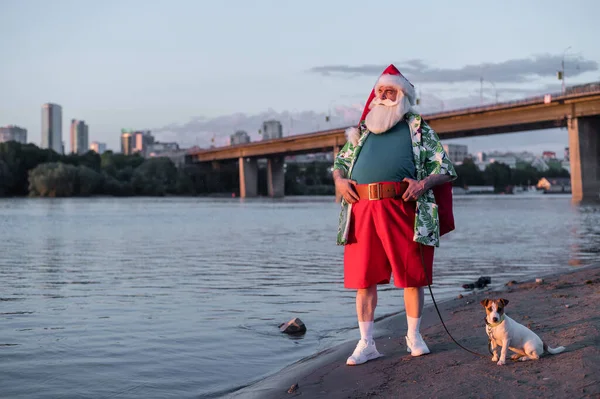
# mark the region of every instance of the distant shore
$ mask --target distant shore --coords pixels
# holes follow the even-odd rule
[[[289,398],[299,396],[310,398],[408,397],[413,398],[482,397],[533,397],[544,396],[578,398],[591,398],[600,396],[600,312],[597,305],[600,301],[600,265],[545,276],[543,284],[532,280],[508,284],[499,289],[478,291],[441,303],[440,310],[449,330],[461,344],[486,356],[485,359],[474,356],[455,345],[446,334],[433,307],[425,308],[421,330],[432,352],[430,355],[415,358],[407,354],[402,334],[406,328],[404,313],[376,323],[375,329],[378,348],[384,357],[360,366],[350,367],[345,365],[345,359],[352,351],[357,341],[351,341],[304,359],[259,382],[232,393],[229,397],[252,398]],[[551,346],[562,345],[568,347],[564,353],[555,356],[547,355],[536,361],[522,363],[510,361],[504,366],[498,366],[492,361],[487,348],[487,337],[484,330],[484,312],[479,302],[486,297],[493,298],[503,297],[510,300],[506,313],[517,321],[529,327]],[[291,394],[286,391],[294,384],[298,384],[297,390]]]

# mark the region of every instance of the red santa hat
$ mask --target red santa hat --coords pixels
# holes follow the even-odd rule
[[[411,105],[415,105],[416,101],[416,91],[413,85],[401,73],[393,64],[390,64],[383,72],[378,79],[368,98],[362,115],[360,119],[361,122],[365,120],[370,110],[369,106],[375,97],[375,93],[380,86],[391,86],[395,87],[403,93],[408,99]],[[357,128],[350,128],[346,130],[346,135],[348,140],[352,141],[355,146],[360,136]]]

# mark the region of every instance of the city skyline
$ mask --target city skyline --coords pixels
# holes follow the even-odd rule
[[[356,2],[305,3],[287,6],[261,2],[251,5],[240,2],[234,7],[214,3],[208,6],[189,1],[143,3],[108,1],[98,4],[63,1],[51,4],[35,1],[24,3],[12,0],[1,2],[0,11],[8,20],[0,29],[0,44],[9,56],[0,67],[0,83],[11,95],[0,99],[0,125],[18,125],[27,129],[30,143],[42,144],[39,105],[50,100],[63,106],[63,118],[81,118],[95,128],[91,139],[107,143],[109,149],[118,150],[121,127],[140,126],[153,131],[159,141],[179,141],[185,146],[207,146],[216,135],[215,145],[223,145],[236,130],[246,130],[253,141],[258,140],[258,132],[264,119],[281,120],[284,136],[354,123],[375,78],[386,64],[393,62],[413,81],[422,100],[421,110],[427,112],[505,100],[560,90],[562,84],[555,76],[565,59],[567,85],[600,80],[600,50],[594,42],[600,32],[592,17],[600,11],[600,4],[587,1],[573,1],[568,10],[579,19],[577,24],[564,23],[565,16],[558,1],[520,3],[513,1],[482,6],[476,1],[462,1],[462,8],[439,1],[427,1],[415,8],[423,20],[418,39],[403,44],[402,35],[384,34],[375,39],[367,33],[379,29],[394,31],[392,23],[380,28],[375,21],[382,16],[381,9]],[[547,149],[558,151],[568,143],[566,131],[555,130],[465,140],[470,147],[512,149],[521,142],[529,149]],[[122,21],[142,17],[145,23],[136,30],[114,32]],[[72,48],[84,48],[87,55],[67,64],[62,61]],[[386,14],[399,15],[411,9],[390,1]],[[319,29],[305,29],[309,21]],[[203,24],[196,23],[198,14],[203,16]],[[356,30],[347,21],[358,21]],[[324,120],[329,114],[333,117],[329,125]],[[46,39],[42,32],[53,32]],[[230,27],[220,28],[223,21]]]

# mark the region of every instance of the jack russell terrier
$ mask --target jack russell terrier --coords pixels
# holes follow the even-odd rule
[[[504,365],[506,361],[507,348],[516,353],[510,359],[523,361],[532,360],[537,360],[543,353],[557,354],[562,352],[566,349],[562,346],[555,348],[550,348],[532,331],[523,325],[506,316],[504,309],[509,302],[507,299],[497,299],[495,300],[485,299],[480,302],[486,311],[486,332],[490,341],[490,350],[493,355],[492,360],[499,365]],[[500,357],[498,359],[497,348],[501,347]]]

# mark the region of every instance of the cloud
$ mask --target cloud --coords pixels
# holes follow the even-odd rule
[[[455,109],[512,100],[521,97],[560,92],[560,82],[535,82],[535,78],[554,77],[560,66],[563,56],[551,55],[541,55],[529,58],[510,60],[498,63],[486,63],[475,65],[467,65],[457,69],[445,68],[429,68],[423,60],[417,59],[408,60],[397,65],[410,79],[422,83],[474,83],[457,92],[456,87],[441,85],[418,93],[422,102],[416,111],[426,114]],[[254,115],[238,113],[212,118],[197,116],[184,123],[174,123],[151,130],[160,141],[176,141],[183,147],[199,146],[204,147],[210,146],[213,139],[216,146],[228,145],[229,136],[238,130],[245,130],[250,136],[252,141],[259,141],[261,138],[258,132],[264,121],[272,119],[278,120],[282,123],[284,136],[307,133],[325,129],[345,127],[357,123],[364,106],[362,95],[341,95],[347,105],[341,105],[332,110],[330,122],[325,122],[326,114],[312,111],[298,112],[268,110]],[[379,75],[385,66],[379,65],[350,66],[346,65],[315,66],[308,71],[312,73],[345,77]],[[586,72],[599,71],[598,62],[578,57],[569,57],[567,76],[573,78]],[[483,72],[484,78],[483,86],[480,93],[479,83]],[[496,142],[492,137],[490,143]],[[549,144],[558,145],[554,142]]]
[[[308,133],[328,129],[346,127],[357,123],[364,107],[364,102],[357,101],[355,96],[347,96],[346,104],[337,106],[331,110],[330,121],[326,122],[326,113],[310,111],[298,112],[292,112],[288,111],[278,112],[272,109],[252,115],[237,113],[211,118],[200,116],[194,117],[184,123],[174,123],[152,129],[153,134],[161,141],[176,141],[183,147],[190,147],[194,146],[207,147],[211,145],[213,137],[215,146],[228,145],[228,140],[231,134],[238,130],[245,130],[250,136],[252,141],[260,141],[261,137],[258,132],[264,121],[273,119],[278,120],[282,123],[284,136]],[[490,86],[485,86],[481,98],[479,89],[466,90],[461,95],[457,95],[456,90],[447,91],[443,89],[421,93],[421,104],[416,108],[419,113],[427,114],[480,105],[483,99],[483,104],[490,104],[496,101],[496,90]],[[545,92],[554,92],[560,90],[560,84],[542,86],[542,90],[513,87],[497,88],[498,101],[510,100],[519,95],[538,95]]]
[[[479,82],[482,76],[486,80],[498,83],[518,83],[531,82],[539,78],[555,77],[557,72],[561,67],[562,55],[543,54],[528,58],[514,59],[496,63],[484,63],[464,66],[458,69],[429,67],[422,59],[414,59],[397,63],[396,66],[411,80],[421,83],[446,83]],[[329,76],[354,77],[359,76],[378,76],[388,65],[371,65],[358,66],[342,65],[329,65],[312,67],[308,72]],[[566,60],[566,76],[575,77],[585,73],[599,71],[599,63],[593,60],[588,60],[581,56],[569,56]]]
[[[211,139],[215,136],[215,146],[226,146],[230,135],[237,130],[245,130],[251,137],[252,142],[262,140],[258,132],[264,120],[275,119],[282,123],[284,136],[307,133],[330,128],[346,127],[357,122],[362,112],[363,104],[358,104],[339,106],[332,110],[330,123],[325,122],[326,113],[317,113],[312,111],[296,112],[268,110],[259,114],[249,115],[238,113],[215,118],[195,117],[182,124],[172,124],[151,130],[159,141],[176,141],[185,149],[196,145],[205,148],[211,146]],[[540,155],[543,150],[551,150],[562,154],[562,150],[568,145],[568,135],[564,129],[552,129],[533,132],[486,136],[447,140],[451,142],[467,144],[471,153],[496,150],[505,151],[528,150]],[[424,95],[418,111],[426,114],[464,107],[479,105],[481,100],[479,94],[474,91],[461,97],[443,98],[433,94]],[[484,93],[484,103],[491,103],[495,100],[493,91],[487,89]]]
[[[245,130],[250,136],[252,141],[260,141],[261,137],[258,132],[264,121],[273,119],[281,121],[284,136],[307,133],[322,130],[349,126],[357,122],[362,112],[362,104],[354,104],[332,108],[329,122],[326,122],[326,114],[312,111],[296,112],[283,111],[277,112],[271,109],[255,115],[249,115],[238,113],[216,117],[211,119],[202,117],[195,117],[186,123],[180,124],[173,123],[159,128],[152,129],[153,134],[162,142],[175,141],[183,147],[199,146],[204,147],[210,146],[214,136],[216,146],[228,145],[228,139],[236,130]]]

